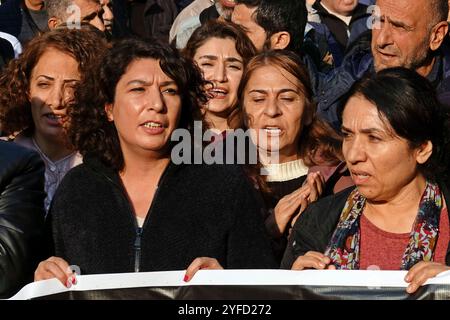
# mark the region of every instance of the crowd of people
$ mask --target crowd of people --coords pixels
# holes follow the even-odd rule
[[[450,67],[449,4],[447,0],[197,0],[193,1],[57,0],[0,0],[0,8],[0,226],[0,297],[9,297],[28,282],[56,278],[69,288],[77,282],[77,273],[86,274],[186,270],[185,282],[191,280],[199,269],[335,269],[406,270],[407,293],[413,294],[425,281],[450,268],[450,221],[446,202],[450,180]],[[180,148],[173,136],[195,137]]]

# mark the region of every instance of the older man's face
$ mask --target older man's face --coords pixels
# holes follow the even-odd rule
[[[87,22],[89,23],[101,31],[105,31],[105,26],[103,20],[102,14],[103,14],[102,8],[99,0],[74,0],[74,4],[80,8],[81,14],[81,21]]]
[[[428,2],[431,0],[378,0],[376,3],[379,9],[380,17],[380,21],[379,25],[375,24],[372,30],[372,51],[376,71],[391,67],[395,67],[400,66],[419,71],[419,69],[425,65],[430,53],[430,40],[433,17]]]

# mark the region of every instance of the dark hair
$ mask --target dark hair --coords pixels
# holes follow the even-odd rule
[[[247,84],[254,71],[263,66],[273,66],[285,70],[297,78],[300,84],[299,88],[305,99],[305,112],[303,117],[311,120],[309,124],[304,125],[301,133],[302,137],[299,141],[299,154],[308,166],[317,165],[335,165],[340,162],[342,158],[341,151],[341,145],[342,139],[328,124],[315,116],[316,110],[316,105],[313,101],[313,93],[308,72],[300,57],[292,51],[286,50],[269,50],[256,56],[249,62],[245,71],[242,77],[238,92],[238,95],[241,106],[230,116],[229,123],[231,128],[242,127],[246,127],[247,122],[244,103],[244,92]]]
[[[236,50],[243,59],[244,61],[244,66],[257,52],[253,44],[246,34],[240,27],[233,23],[229,22],[223,22],[216,20],[210,20],[195,30],[187,43],[186,47],[182,53],[192,61],[198,48],[205,44],[209,39],[214,38],[225,39],[229,38],[235,41]]]
[[[380,119],[393,129],[393,134],[407,140],[411,148],[416,148],[428,141],[432,141],[433,149],[432,155],[425,164],[419,165],[419,170],[427,179],[434,180],[445,170],[445,164],[442,160],[445,155],[443,151],[444,135],[443,122],[445,118],[442,108],[436,96],[436,92],[429,81],[414,71],[400,67],[385,69],[372,76],[362,79],[354,85],[348,95],[347,101],[353,96],[361,96],[376,106]]]
[[[246,127],[247,120],[245,115],[244,96],[245,88],[249,80],[255,71],[261,67],[266,66],[273,66],[285,70],[297,78],[300,84],[299,88],[305,98],[305,117],[313,118],[316,108],[313,102],[313,94],[308,73],[300,57],[292,51],[286,50],[269,50],[259,54],[250,60],[242,76],[238,91],[240,106],[230,115],[229,122],[231,128]]]
[[[286,71],[298,79],[300,92],[302,93],[305,99],[305,111],[303,117],[311,120],[310,123],[303,125],[302,130],[299,134],[303,136],[299,141],[298,151],[301,158],[308,166],[319,165],[335,165],[340,162],[341,154],[340,150],[341,142],[340,136],[335,133],[332,128],[321,120],[315,117],[316,104],[313,101],[313,92],[311,86],[308,72],[300,57],[292,51],[286,50],[270,50],[261,53],[250,60],[243,74],[238,91],[238,95],[240,103],[239,107],[233,111],[229,118],[229,126],[234,129],[239,128],[248,128],[248,119],[245,111],[244,100],[245,89],[251,77],[255,71],[264,66],[272,66]],[[264,180],[264,177],[259,176],[260,163],[259,165],[246,167],[247,172],[258,184],[265,197],[272,192]]]
[[[431,7],[431,11],[430,13],[433,18],[434,16],[434,22],[437,23],[443,21],[447,21],[449,9],[448,0],[425,0],[428,1]]]
[[[249,7],[257,7],[254,16],[255,22],[264,29],[267,35],[266,40],[266,48],[269,48],[270,37],[277,32],[285,31],[290,34],[290,43],[286,49],[294,51],[298,54],[301,54],[304,36],[304,33],[307,22],[307,10],[305,0],[237,0],[237,4],[243,4]]]
[[[55,49],[71,56],[79,63],[79,71],[81,75],[81,83],[87,71],[94,65],[98,63],[98,60],[107,46],[105,40],[96,33],[88,30],[80,30],[58,29],[43,34],[36,37],[29,42],[24,51],[18,59],[11,61],[0,76],[0,122],[4,133],[11,134],[26,129],[30,132],[35,129],[31,113],[31,105],[28,97],[31,73],[43,54],[50,48]]]
[[[90,75],[84,84],[78,88],[75,95],[77,107],[70,112],[71,122],[69,128],[69,137],[71,141],[83,156],[93,156],[98,158],[106,165],[111,167],[115,170],[122,170],[124,166],[124,161],[115,124],[108,121],[104,105],[114,102],[116,87],[120,79],[126,72],[130,64],[137,59],[157,59],[163,72],[176,82],[183,105],[181,111],[181,116],[178,128],[191,129],[194,115],[199,112],[198,101],[205,102],[206,98],[203,89],[204,82],[198,69],[188,60],[180,56],[176,49],[155,39],[143,39],[132,38],[117,41],[103,58],[103,63],[96,68],[90,71]]]

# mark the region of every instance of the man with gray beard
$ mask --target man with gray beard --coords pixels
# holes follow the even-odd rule
[[[338,115],[338,111],[341,106],[341,101],[354,83],[368,73],[373,73],[391,67],[404,67],[412,69],[429,80],[435,87],[440,101],[450,108],[450,43],[447,35],[448,29],[447,17],[449,8],[447,0],[376,0],[377,7],[371,20],[372,36],[371,42],[362,42],[354,47],[346,56],[341,66],[322,79],[320,89],[316,94],[319,115],[333,125],[336,130],[340,130],[340,121]]]

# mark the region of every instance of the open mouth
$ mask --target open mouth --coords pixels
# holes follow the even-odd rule
[[[227,90],[223,89],[216,88],[208,91],[211,95],[213,99],[216,98],[225,98],[227,96],[228,92]]]
[[[365,172],[359,171],[355,171],[351,170],[352,177],[356,185],[361,184],[368,180],[371,176],[371,175]]]
[[[282,131],[281,128],[280,128],[276,126],[266,126],[268,127],[264,127],[263,130],[268,136],[277,136],[281,135]]]
[[[48,113],[43,115],[51,124],[58,125],[62,125],[64,122],[66,118],[66,115],[59,115],[52,113]]]
[[[151,129],[158,129],[163,128],[163,125],[161,123],[150,121],[143,123],[144,128],[145,127]]]
[[[235,0],[222,0],[221,3],[223,6],[233,8],[236,4]]]

